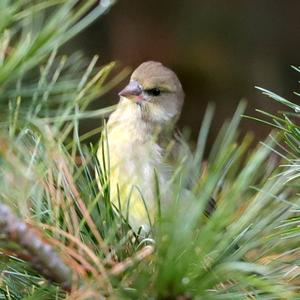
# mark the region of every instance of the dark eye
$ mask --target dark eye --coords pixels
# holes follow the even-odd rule
[[[158,88],[154,88],[152,89],[148,89],[147,88],[146,93],[152,96],[159,96],[161,94],[161,90]]]

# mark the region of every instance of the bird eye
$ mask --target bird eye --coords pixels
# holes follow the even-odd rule
[[[152,96],[159,96],[161,94],[161,90],[158,88],[152,88],[154,89],[150,89],[146,90],[146,93]]]

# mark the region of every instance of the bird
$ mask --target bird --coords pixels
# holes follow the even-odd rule
[[[110,200],[115,210],[127,220],[132,229],[136,232],[143,228],[147,233],[153,223],[158,207],[156,190],[158,185],[160,190],[162,206],[167,206],[170,200],[168,196],[169,183],[174,173],[174,160],[181,160],[189,151],[175,134],[176,123],[181,113],[185,95],[180,81],[174,71],[159,62],[153,61],[147,61],[138,66],[133,72],[127,85],[119,93],[120,99],[115,111],[111,114],[107,122],[106,127],[102,134],[97,153],[101,173],[108,173],[108,178],[106,182],[98,180],[99,186],[103,192],[103,185],[109,183]]]

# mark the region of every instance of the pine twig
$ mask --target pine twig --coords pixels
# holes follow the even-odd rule
[[[32,229],[30,229],[26,223],[13,214],[8,206],[0,203],[0,233],[4,234],[9,239],[13,241],[28,252],[29,256],[26,256],[34,269],[35,269],[47,279],[55,282],[60,285],[64,289],[68,291],[72,288],[71,287],[72,272],[55,252],[52,246],[51,246],[40,238]]]
[[[147,246],[146,246],[139,251],[133,256],[128,258],[121,262],[116,265],[111,269],[110,274],[114,276],[118,276],[129,268],[133,266],[138,262],[142,261],[143,260],[154,253],[154,247],[150,245],[149,245]]]

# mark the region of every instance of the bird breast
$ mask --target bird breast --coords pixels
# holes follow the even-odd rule
[[[117,184],[122,186],[127,185],[137,185],[147,197],[152,197],[154,177],[154,170],[158,171],[161,182],[164,178],[164,176],[161,172],[163,168],[162,155],[162,149],[147,132],[146,128],[137,128],[128,124],[118,124],[107,130],[111,177],[111,185]]]

